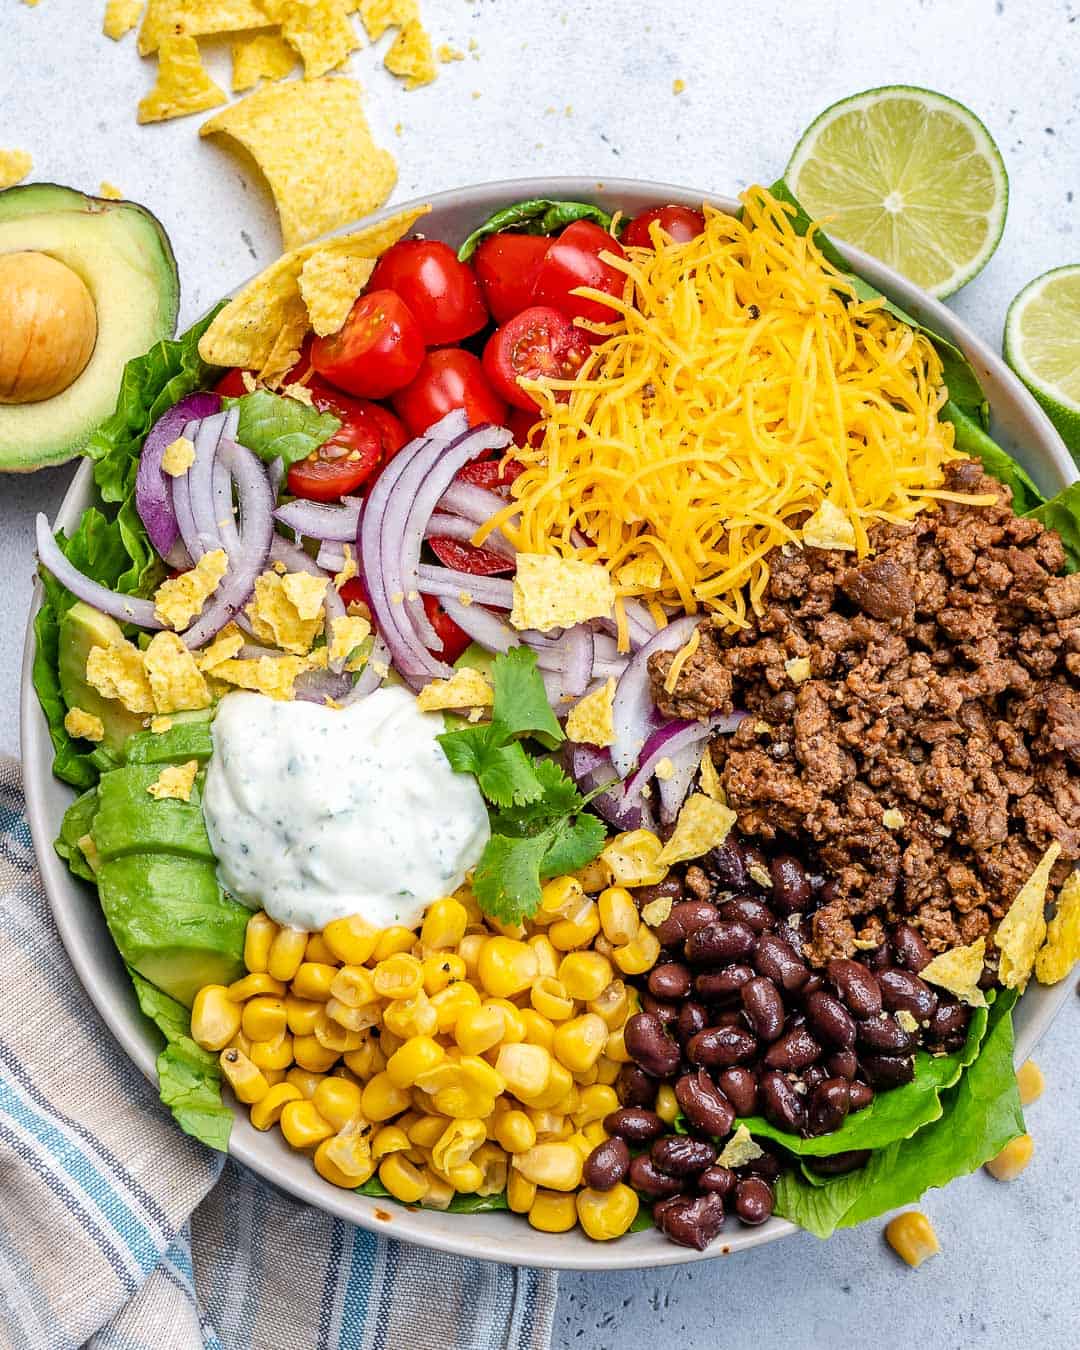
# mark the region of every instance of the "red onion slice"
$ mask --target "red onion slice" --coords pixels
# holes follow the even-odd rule
[[[464,593],[474,602],[510,611],[513,604],[513,582],[501,578],[475,575],[440,566],[420,564],[418,568],[417,588],[420,593],[457,600]]]
[[[441,537],[452,539],[458,542],[471,545],[472,537],[476,533],[477,525],[466,518],[438,510],[431,517],[424,531],[425,538]],[[493,531],[487,538],[482,548],[490,552],[507,558],[509,571],[516,554],[516,550],[500,531]]]
[[[572,744],[567,747],[566,768],[582,792],[587,795],[616,777],[609,751],[593,746]],[[589,806],[618,830],[653,829],[655,822],[648,805],[643,802],[627,804],[620,788],[616,786],[592,799]]]
[[[477,526],[483,525],[497,512],[506,508],[508,502],[496,493],[482,487],[454,479],[447,487],[442,496],[440,504],[444,510],[475,522]]]
[[[172,503],[172,480],[161,467],[164,450],[182,434],[186,424],[217,413],[222,405],[218,394],[200,392],[188,395],[163,414],[150,429],[143,442],[135,483],[135,505],[151,543],[161,557],[166,558],[180,535]]]
[[[475,642],[489,652],[504,653],[521,644],[521,636],[495,614],[479,605],[464,606],[455,598],[446,598],[441,604],[450,618]]]
[[[332,543],[325,543],[319,549],[315,559],[319,567],[331,573],[337,574],[344,569],[346,560],[343,549],[337,547]]]
[[[156,616],[153,600],[113,592],[84,575],[64,555],[54,537],[44,513],[38,513],[35,522],[36,545],[39,561],[61,584],[79,599],[123,623],[133,623],[144,629],[159,630],[165,627]]]
[[[275,519],[307,537],[321,541],[350,542],[355,539],[359,522],[360,506],[358,502],[352,505],[332,506],[302,499],[297,499],[279,508],[274,512]]]
[[[196,562],[206,553],[223,547],[222,529],[217,520],[218,505],[214,489],[215,465],[222,442],[235,436],[239,415],[235,408],[225,413],[219,413],[198,423],[189,423],[184,433],[194,441],[195,458],[187,473],[174,479],[174,501],[177,505],[177,517],[183,539],[190,555]]]
[[[581,623],[566,630],[562,640],[562,656],[561,673],[563,680],[562,694],[566,698],[577,698],[584,694],[592,678],[594,661],[594,638],[592,630],[587,624]]]
[[[670,623],[657,633],[632,656],[616,688],[613,705],[613,716],[616,740],[611,749],[612,761],[620,777],[625,779],[631,774],[650,735],[657,729],[661,720],[651,697],[648,673],[648,659],[654,653],[676,650],[685,644],[700,620],[697,616],[687,615]]]
[[[340,700],[343,706],[347,706],[365,697],[379,687],[385,679],[390,666],[390,652],[387,642],[380,636],[376,636],[366,664],[355,681],[352,690]]]

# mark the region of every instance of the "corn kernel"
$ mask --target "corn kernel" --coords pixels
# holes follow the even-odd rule
[[[422,960],[424,992],[430,997],[451,985],[466,978],[467,970],[463,958],[455,952],[441,951]]]
[[[296,1087],[300,1094],[306,1099],[311,1099],[318,1084],[326,1075],[321,1072],[314,1072],[295,1064],[286,1071],[286,1082]]]
[[[577,1220],[575,1197],[571,1194],[559,1194],[553,1191],[537,1189],[532,1205],[528,1211],[528,1223],[540,1232],[559,1233],[568,1231],[575,1227]]]
[[[673,1124],[680,1110],[678,1102],[673,1088],[669,1084],[664,1084],[658,1089],[654,1109],[666,1124]]]
[[[291,981],[291,991],[296,997],[311,1001],[327,1002],[331,996],[331,986],[337,974],[337,966],[304,961],[300,966]]]
[[[603,1053],[606,1058],[620,1064],[630,1063],[633,1058],[625,1046],[625,1027],[621,1026],[608,1034]]]
[[[627,1019],[629,1008],[629,998],[626,986],[622,980],[616,979],[610,982],[596,998],[587,1002],[588,1011],[592,1012],[603,1018],[608,1028],[613,1030],[622,1025]]]
[[[549,1083],[552,1070],[552,1056],[544,1047],[522,1043],[502,1045],[496,1063],[496,1070],[506,1084],[506,1089],[521,1100],[526,1101],[541,1094]]]
[[[266,972],[255,972],[235,981],[228,986],[229,997],[236,1002],[241,1003],[258,995],[272,995],[280,998],[286,994],[286,985],[274,979]]]
[[[270,947],[267,964],[267,970],[274,979],[287,982],[293,979],[304,960],[308,936],[307,931],[289,927],[281,927],[274,937]]]
[[[570,918],[561,919],[552,924],[548,931],[549,940],[558,951],[568,952],[589,946],[600,930],[599,914],[595,902],[588,901]]]
[[[458,945],[458,953],[465,963],[467,976],[471,979],[477,979],[480,952],[488,939],[487,932],[466,933]]]
[[[604,889],[609,883],[610,873],[606,864],[598,857],[574,874],[586,893],[590,895],[595,895]]]
[[[416,957],[406,952],[399,951],[379,961],[375,968],[373,979],[375,991],[380,997],[392,999],[410,999],[423,989],[423,969],[421,963]]]
[[[613,958],[614,948],[613,944],[606,938],[602,932],[594,939],[591,949],[610,960]]]
[[[299,1088],[291,1082],[285,1081],[269,1087],[267,1093],[257,1102],[252,1105],[250,1112],[250,1120],[255,1129],[262,1131],[270,1130],[279,1120],[283,1109],[291,1101],[301,1100],[302,1096]]]
[[[465,1009],[457,1020],[454,1030],[455,1041],[464,1052],[471,1055],[480,1055],[502,1041],[506,1023],[505,1011],[498,1007],[482,1006],[477,1008]]]
[[[386,1061],[379,1047],[377,1039],[369,1033],[364,1042],[357,1050],[345,1052],[343,1057],[345,1066],[361,1080],[365,1080],[386,1067]]]
[[[378,1122],[384,1121],[400,1114],[410,1107],[410,1099],[407,1093],[393,1082],[388,1073],[384,1071],[371,1078],[362,1090],[361,1109],[364,1115],[369,1121]]]
[[[313,1035],[315,1026],[325,1014],[324,1005],[318,1001],[301,999],[289,992],[285,997],[286,1020],[288,1029],[294,1036]]]
[[[374,1172],[375,1163],[365,1138],[354,1131],[344,1131],[320,1142],[315,1151],[312,1163],[321,1177],[335,1185],[352,1190],[368,1181]]]
[[[924,1261],[941,1250],[934,1230],[928,1218],[919,1211],[909,1211],[896,1216],[885,1228],[886,1239],[895,1252],[910,1266],[917,1267]]]
[[[621,1236],[627,1232],[636,1218],[639,1210],[639,1198],[635,1191],[623,1183],[618,1183],[608,1191],[599,1191],[588,1188],[580,1190],[575,1197],[577,1216],[582,1228],[590,1239],[598,1241],[607,1241]]]
[[[533,1125],[538,1141],[544,1141],[567,1138],[574,1130],[564,1115],[547,1109],[529,1107],[525,1111]]]
[[[464,936],[469,917],[467,910],[457,899],[446,897],[433,902],[426,911],[421,928],[420,939],[423,945],[432,950],[455,948]]]
[[[508,1174],[506,1190],[508,1208],[512,1212],[520,1214],[527,1214],[535,1199],[537,1191],[536,1185],[525,1178],[522,1174],[511,1167]]]
[[[229,1042],[227,1048],[234,1048],[239,1050],[246,1055],[250,1054],[251,1042],[250,1038],[246,1036],[241,1028],[233,1038]]]
[[[383,1126],[376,1131],[371,1141],[371,1149],[373,1157],[377,1160],[393,1152],[402,1151],[406,1152],[410,1149],[411,1145],[405,1130],[401,1128],[399,1124]]]
[[[1028,1167],[1033,1155],[1033,1141],[1031,1135],[1024,1133],[1014,1139],[992,1159],[985,1164],[985,1168],[996,1181],[1006,1182],[1014,1180]]]
[[[428,1187],[421,1202],[424,1208],[439,1210],[446,1210],[453,1199],[455,1192],[453,1186],[446,1180],[437,1177],[428,1168],[424,1172]]]
[[[545,884],[542,889],[538,915],[550,920],[567,916],[570,912],[579,908],[584,897],[584,890],[579,880],[571,874],[553,879]]]
[[[600,854],[600,858],[607,867],[614,882],[619,885],[633,887],[657,884],[666,878],[668,867],[658,862],[663,846],[662,841],[651,831],[640,829],[620,834],[610,840]]]
[[[476,1118],[463,1118],[449,1121],[442,1133],[431,1148],[431,1159],[434,1166],[442,1173],[452,1177],[455,1169],[470,1161],[473,1156],[485,1141],[486,1131],[483,1122]]]
[[[295,1058],[294,1039],[286,1031],[273,1039],[252,1041],[249,1057],[259,1069],[286,1069],[290,1067]]]
[[[417,1036],[411,1038],[388,1059],[385,1070],[395,1086],[402,1089],[410,1088],[419,1076],[445,1060],[445,1050],[431,1036]]]
[[[322,933],[323,942],[337,960],[345,965],[363,966],[375,952],[381,936],[380,931],[359,915],[354,915],[335,920],[325,926]]]
[[[384,1025],[391,1031],[405,1039],[419,1035],[432,1036],[438,1029],[438,1013],[421,987],[412,999],[392,1001],[383,1012]]]
[[[631,941],[636,934],[640,923],[639,912],[629,891],[623,887],[615,886],[606,888],[599,896],[597,902],[600,921],[605,936],[614,946],[621,946]]]
[[[457,1019],[466,1008],[480,1006],[481,1002],[480,995],[472,985],[466,982],[460,982],[451,985],[431,996],[431,1004],[436,1009],[438,1031],[443,1034],[452,1033],[456,1025]]]
[[[583,1127],[581,1132],[588,1143],[591,1151],[610,1137],[601,1120],[594,1120]]]
[[[363,1008],[378,1004],[379,996],[376,991],[372,971],[360,965],[345,965],[337,970],[330,984],[330,994],[332,998],[352,1008]]]
[[[327,944],[322,933],[313,933],[309,936],[305,951],[304,961],[335,965],[340,964],[339,959]]]
[[[611,1085],[615,1083],[623,1066],[617,1061],[613,1060],[604,1053],[597,1062],[596,1067],[597,1076],[596,1083],[603,1085]]]
[[[447,1123],[447,1118],[434,1114],[422,1115],[407,1128],[408,1138],[412,1144],[428,1150],[432,1149],[445,1130]]]
[[[651,969],[655,964],[660,952],[660,944],[652,930],[642,923],[635,938],[624,946],[616,947],[613,957],[615,963],[623,974],[632,975],[642,974]]]
[[[583,1159],[579,1150],[570,1140],[539,1143],[523,1153],[514,1155],[513,1164],[527,1179],[542,1187],[560,1191],[571,1191],[581,1183]]]
[[[491,998],[484,1000],[484,1008],[496,1008],[502,1011],[504,1026],[502,1039],[504,1043],[512,1044],[524,1041],[526,1037],[526,1025],[522,1015],[522,1010],[518,1009],[510,1000],[501,998]]]
[[[242,1028],[244,1033],[252,1041],[274,1041],[287,1031],[287,1015],[285,1003],[282,998],[265,995],[259,995],[248,1000],[243,1007],[242,1016]]]
[[[600,997],[612,982],[613,974],[611,963],[603,956],[595,952],[580,951],[567,954],[560,963],[558,976],[570,997],[587,1003]]]
[[[399,1153],[394,1152],[381,1161],[378,1171],[379,1179],[389,1192],[402,1203],[411,1204],[418,1203],[427,1191],[427,1182],[422,1172],[413,1164]]]
[[[327,1019],[347,1031],[355,1033],[366,1032],[377,1026],[379,1019],[379,1008],[376,1003],[365,1007],[351,1007],[332,997],[323,1007],[323,1016],[314,1018],[314,1029],[324,1027]],[[357,1048],[356,1044],[345,1048]]]
[[[546,1087],[531,1098],[529,1104],[538,1108],[556,1110],[566,1114],[567,1104],[574,1087],[573,1080],[569,1070],[560,1062],[552,1057],[549,1080]]]
[[[333,1052],[337,1055],[360,1048],[364,1042],[368,1028],[355,1031],[342,1026],[340,1022],[327,1015],[317,1023],[313,1034],[316,1040],[325,1050]],[[329,1002],[326,1007],[331,1007]]]
[[[1026,1106],[1038,1099],[1042,1094],[1045,1088],[1045,1079],[1038,1065],[1033,1060],[1028,1060],[1017,1070],[1016,1077],[1021,1105]]]
[[[380,964],[396,955],[410,952],[416,940],[416,936],[413,930],[399,925],[381,931],[371,957]]]
[[[326,1072],[336,1064],[340,1053],[324,1046],[313,1034],[309,1036],[293,1036],[293,1053],[295,1061],[302,1069],[321,1074]]]
[[[592,1122],[600,1120],[621,1107],[616,1093],[611,1087],[597,1084],[583,1089],[580,1094],[578,1109],[574,1114],[574,1122],[579,1128],[583,1128]]]
[[[285,1081],[287,1070],[282,1068],[266,1068],[261,1071],[269,1087]]]
[[[550,1052],[553,1044],[555,1027],[552,1022],[532,1008],[520,1008],[517,1013],[525,1028],[525,1041],[530,1044],[541,1045]]]
[[[219,1064],[238,1101],[244,1104],[251,1105],[261,1100],[269,1090],[269,1085],[264,1075],[246,1054],[235,1048],[225,1048],[219,1056]]]
[[[537,956],[537,971],[538,977],[553,977],[557,975],[560,956],[545,934],[540,933],[534,935],[528,939],[528,944]]]
[[[191,1034],[196,1043],[205,1050],[217,1052],[223,1049],[241,1029],[241,1006],[230,999],[227,988],[220,985],[208,985],[199,990],[193,1002],[191,1017]]]
[[[388,1060],[404,1043],[405,1039],[392,1032],[385,1026],[378,1032],[378,1045]]]
[[[475,1193],[481,1196],[500,1195],[506,1188],[509,1166],[509,1160],[504,1150],[495,1143],[486,1142],[476,1151],[471,1160],[472,1164],[480,1169],[482,1176],[480,1184],[475,1187]]]
[[[537,974],[537,955],[527,944],[504,937],[492,937],[486,941],[480,951],[478,963],[478,975],[481,985],[488,994],[500,998],[508,998],[528,989]]]
[[[574,1001],[567,992],[561,981],[551,976],[541,976],[535,980],[530,991],[531,1006],[539,1013],[552,1021],[561,1021],[574,1016]]]
[[[339,1077],[333,1076],[325,1078],[318,1084],[311,1100],[320,1115],[332,1125],[335,1131],[343,1130],[360,1116],[361,1108],[361,1091],[355,1084]]]
[[[597,1014],[587,1013],[562,1024],[555,1031],[553,1049],[554,1056],[572,1073],[585,1072],[593,1066],[603,1051],[609,1034],[605,1022]]]
[[[243,956],[244,964],[247,970],[254,973],[266,972],[272,943],[278,931],[278,926],[265,912],[259,911],[251,916],[246,925]]]
[[[512,1109],[503,1113],[495,1123],[495,1138],[502,1148],[510,1154],[524,1152],[533,1147],[537,1137],[533,1122],[525,1112],[517,1109]]]
[[[302,1099],[286,1103],[281,1113],[280,1124],[282,1133],[291,1147],[300,1150],[314,1147],[334,1133],[333,1127],[321,1116],[311,1101]]]

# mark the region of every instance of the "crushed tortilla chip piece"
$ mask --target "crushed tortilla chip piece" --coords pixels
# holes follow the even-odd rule
[[[417,699],[419,709],[424,712],[457,709],[490,707],[494,702],[493,686],[481,672],[470,668],[461,668],[448,680],[434,679],[419,692]]]
[[[191,570],[162,582],[154,596],[156,617],[166,626],[178,631],[186,627],[202,609],[205,602],[215,589],[228,569],[228,556],[223,548],[205,554]]]
[[[104,725],[101,718],[78,707],[71,707],[65,715],[63,725],[70,736],[94,742],[102,741],[104,735]]]
[[[147,791],[156,800],[175,799],[187,802],[190,798],[198,768],[198,761],[194,759],[180,765],[169,765],[162,769],[156,781],[148,786]]]
[[[649,927],[656,927],[669,917],[673,906],[673,898],[669,896],[662,896],[644,905],[641,911],[641,918]]]
[[[363,663],[363,657],[353,655],[371,634],[371,624],[363,617],[351,616],[336,616],[331,623],[329,661],[343,661],[348,672],[359,668]]]
[[[226,95],[204,69],[195,37],[180,34],[162,38],[158,48],[159,69],[155,86],[138,104],[137,121],[141,124],[172,119],[203,111],[227,102]]]
[[[17,149],[8,150],[0,149],[0,189],[4,189],[20,182],[31,172],[33,165],[32,157],[28,152]]]
[[[173,724],[172,717],[165,715],[158,715],[150,719],[150,731],[154,734],[162,734],[170,730]]]
[[[282,385],[281,391],[282,395],[310,407],[314,406],[312,394],[308,386],[298,381]]]
[[[344,566],[333,578],[335,588],[339,589],[349,580],[358,574],[357,564],[351,544],[345,543],[343,547]]]
[[[910,1034],[918,1032],[919,1024],[913,1013],[905,1009],[901,1009],[894,1014],[894,1018],[897,1023],[902,1029]]]
[[[809,659],[805,657],[788,659],[784,663],[785,671],[789,679],[794,683],[799,684],[809,679],[811,675],[811,667]]]
[[[92,871],[97,872],[101,864],[99,850],[91,834],[87,833],[80,837],[76,842]]]
[[[138,51],[142,57],[158,50],[163,38],[180,33],[193,37],[220,34],[264,27],[269,21],[260,0],[147,0],[146,12],[138,37]]]
[[[360,86],[347,78],[312,81],[289,81],[265,86],[204,122],[199,135],[225,134],[233,138],[252,155],[270,185],[279,215],[285,249],[290,249],[351,220],[368,214],[384,202],[395,185],[397,173],[394,157],[375,145],[362,107]]]
[[[905,823],[904,813],[897,808],[886,808],[882,814],[882,823],[885,828],[892,830],[899,829],[903,827]]]
[[[155,634],[144,653],[144,664],[154,699],[156,713],[164,714],[188,710],[200,710],[210,706],[211,700],[208,688],[194,656],[175,632],[163,631]]]
[[[652,591],[660,589],[663,577],[663,565],[660,559],[654,555],[634,559],[624,564],[616,570],[615,578],[621,590],[625,592],[639,591]]]
[[[95,646],[89,650],[86,665],[86,680],[103,698],[116,699],[129,711],[139,714],[151,714],[156,711],[142,653],[133,643],[125,640],[105,646]]]
[[[116,42],[137,25],[143,9],[144,0],[107,0],[103,23],[103,33]]]
[[[292,654],[302,656],[308,653],[321,626],[321,607],[327,579],[311,577],[312,581],[323,583],[319,592],[319,602],[314,614],[310,614],[313,597],[306,587],[288,585],[298,574],[281,575],[269,570],[256,579],[253,599],[246,608],[258,641],[273,644]],[[304,602],[305,614],[301,614],[290,593],[290,589]]]
[[[98,196],[106,200],[124,200],[124,194],[121,189],[107,180],[102,180],[98,189]]]
[[[726,794],[720,782],[710,751],[706,748],[702,756],[699,772],[699,784],[701,791],[711,798],[725,805],[727,804]]]
[[[292,71],[298,60],[298,53],[277,33],[259,33],[236,41],[231,46],[232,70],[232,92],[237,93],[252,89],[263,80],[274,81],[282,79]]]
[[[566,722],[566,737],[573,742],[604,747],[609,746],[615,742],[615,731],[612,712],[616,681],[610,677],[604,685],[586,695],[571,709]]]
[[[324,336],[337,332],[345,322],[356,300],[365,288],[374,268],[374,260],[345,257],[321,250],[315,253],[304,263],[299,276],[299,286],[312,328],[317,335]]]
[[[179,436],[166,447],[163,453],[161,464],[162,470],[167,474],[173,477],[184,475],[195,461],[195,450],[194,443],[187,437]]]
[[[716,1165],[734,1169],[741,1167],[763,1156],[763,1150],[752,1138],[746,1125],[740,1125],[727,1142],[716,1161]]]
[[[430,83],[436,78],[437,72],[430,36],[419,21],[413,20],[401,30],[384,58],[384,65],[391,73],[405,81],[407,90],[411,91]]]
[[[316,79],[341,66],[361,43],[349,21],[342,0],[262,0],[269,16],[281,25],[281,34],[285,41],[298,52],[304,64],[304,79]]]
[[[854,526],[846,513],[825,497],[814,512],[807,518],[802,527],[802,541],[805,546],[828,550],[855,551],[856,545]]]
[[[402,27],[419,19],[418,0],[360,0],[354,7],[359,9],[361,20],[371,42],[377,42],[390,27]]]
[[[196,653],[196,663],[201,671],[212,671],[213,667],[237,655],[245,643],[245,636],[235,623],[230,623],[217,634],[213,641]]]
[[[1056,911],[1049,923],[1045,943],[1037,955],[1035,969],[1037,979],[1044,984],[1057,983],[1068,975],[1074,964],[1080,957],[1080,872],[1073,871],[1062,887],[1057,898]]]
[[[983,937],[968,946],[953,948],[936,956],[919,972],[920,978],[927,982],[946,989],[963,1002],[973,1007],[986,1007],[985,995],[977,984],[983,973],[986,943]]]
[[[513,606],[510,621],[517,630],[534,629],[545,633],[556,627],[564,628],[589,619],[611,617],[614,601],[614,593],[610,576],[604,566],[539,554],[519,553],[513,587]]]
[[[299,618],[305,621],[315,619],[319,616],[322,610],[329,579],[304,572],[286,574],[282,579],[282,589],[295,607]]]
[[[673,762],[670,758],[665,756],[659,760],[656,764],[654,772],[657,779],[661,781],[667,781],[671,779],[675,771],[675,766]]]
[[[1046,936],[1047,928],[1044,915],[1045,899],[1051,871],[1061,852],[1061,846],[1055,841],[1049,847],[1027,881],[1018,893],[994,934],[994,941],[1000,952],[999,977],[1006,988],[1025,987],[1030,976],[1037,954]]]
[[[688,797],[679,814],[674,831],[659,855],[659,863],[668,865],[698,857],[724,842],[736,820],[734,811],[702,793],[694,793]]]
[[[286,655],[281,657],[266,656],[253,659],[227,660],[215,666],[211,674],[216,679],[284,701],[294,698],[294,682],[299,675],[312,668],[311,662],[300,656]]]
[[[454,47],[450,44],[444,43],[439,46],[436,53],[437,58],[439,62],[444,64],[461,61],[465,60],[465,53],[459,49]]]

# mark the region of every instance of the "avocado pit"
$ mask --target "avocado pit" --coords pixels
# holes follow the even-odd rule
[[[88,364],[97,340],[98,324],[94,301],[84,281],[71,267],[46,253],[35,251],[19,251],[0,255],[0,315],[0,404],[29,404],[48,400],[71,386]]]

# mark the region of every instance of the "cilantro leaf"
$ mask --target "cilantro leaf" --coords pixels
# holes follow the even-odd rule
[[[535,652],[523,645],[496,657],[491,670],[494,691],[493,722],[500,724],[508,737],[524,733],[534,737],[549,750],[554,749],[565,739],[564,733],[553,713],[537,666]]]
[[[472,890],[483,911],[505,923],[517,923],[524,917],[535,913],[541,897],[540,866],[555,836],[555,826],[531,837],[517,838],[496,834],[491,835],[472,877]]]
[[[535,828],[548,824],[552,816],[568,816],[580,811],[585,803],[575,784],[555,761],[538,759],[532,761],[532,767],[543,793],[536,799],[501,810],[492,824],[502,834],[529,835]]]
[[[438,739],[451,766],[456,772],[473,774],[484,796],[499,808],[522,806],[543,796],[544,788],[537,776],[533,763],[520,743],[512,740],[506,745],[503,730],[495,723],[484,726],[469,727],[440,735]]]
[[[604,824],[598,817],[581,812],[571,824],[560,822],[555,832],[554,838],[543,858],[540,868],[540,875],[543,880],[579,870],[596,857],[606,842],[607,830]]]

